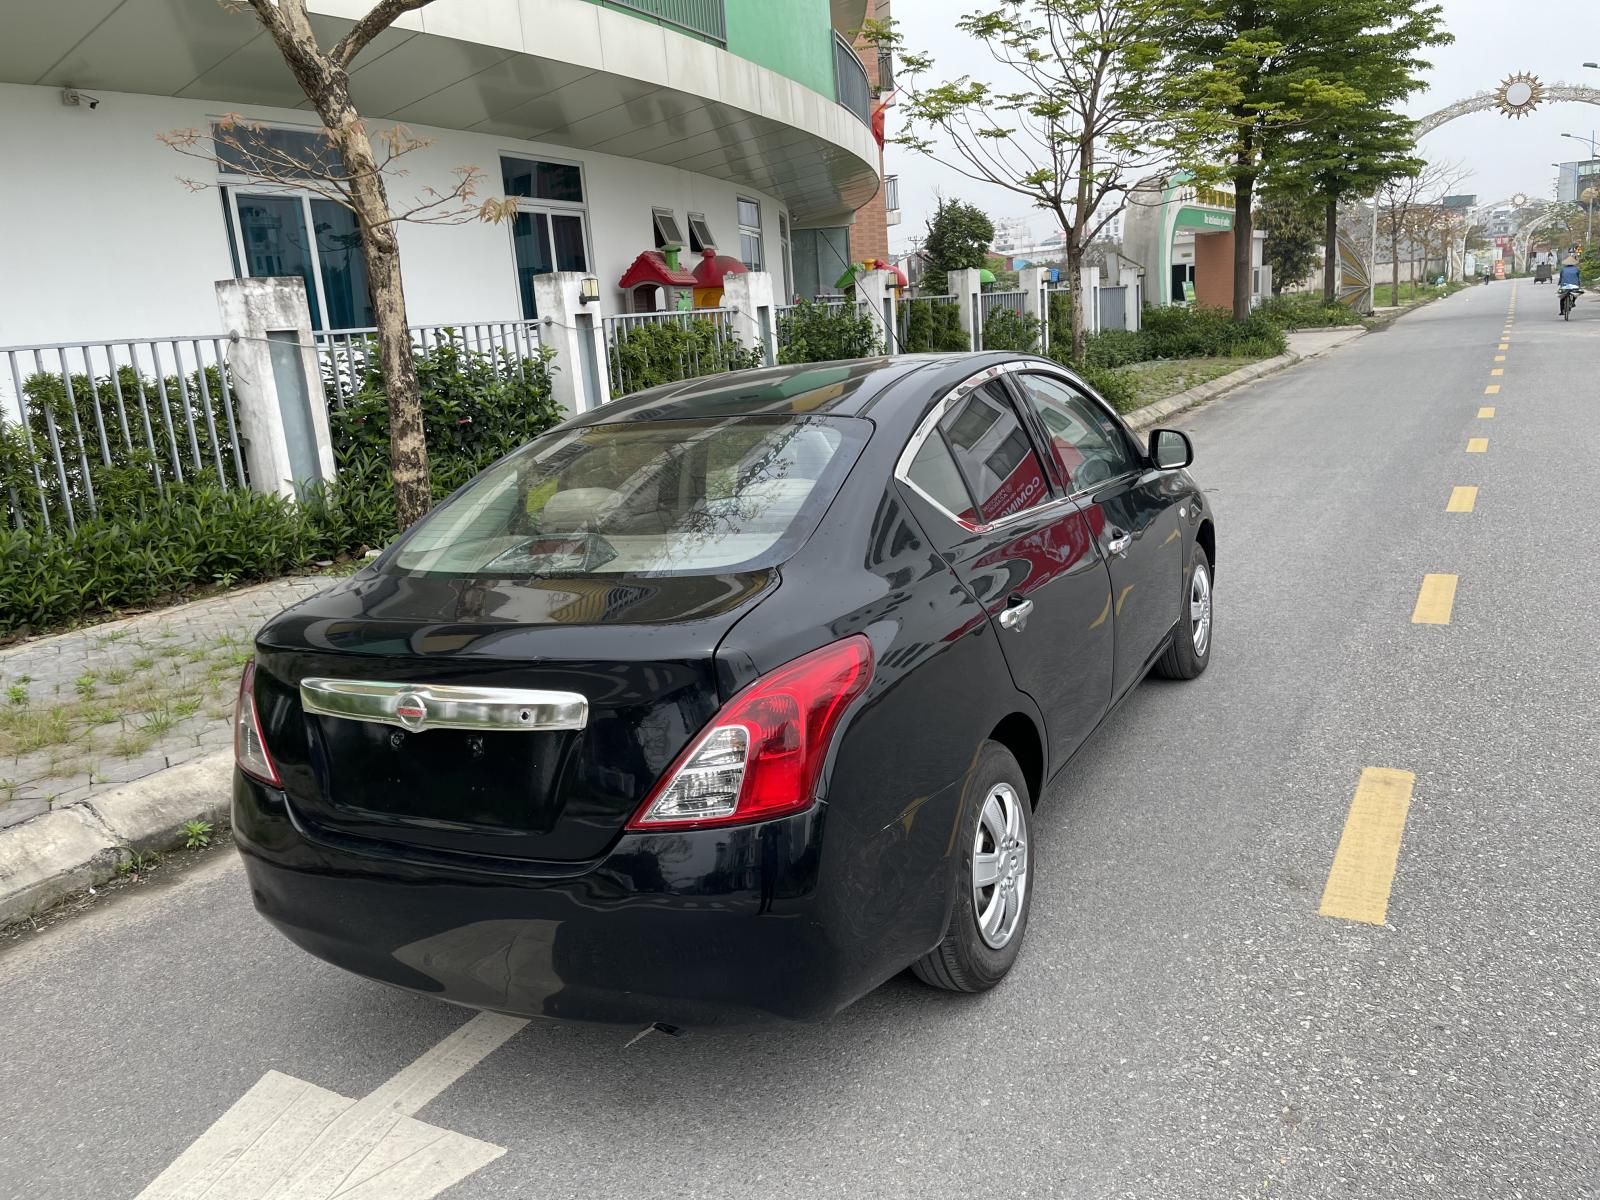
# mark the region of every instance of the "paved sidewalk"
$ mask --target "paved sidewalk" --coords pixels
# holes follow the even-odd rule
[[[68,633],[34,639],[0,651],[0,830],[52,811],[79,804],[115,788],[230,746],[232,710],[240,671],[256,629],[272,615],[330,585],[327,576],[292,577]]]

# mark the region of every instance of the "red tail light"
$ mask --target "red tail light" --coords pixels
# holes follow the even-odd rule
[[[236,703],[234,744],[236,764],[245,774],[276,787],[281,787],[282,783],[265,743],[253,695],[256,664],[253,659],[245,666]]]
[[[855,635],[797,658],[769,673],[732,698],[666,773],[628,825],[632,830],[678,829],[760,821],[805,809],[814,801],[819,774],[835,730],[845,710],[871,680],[873,661],[871,645],[865,635]]]

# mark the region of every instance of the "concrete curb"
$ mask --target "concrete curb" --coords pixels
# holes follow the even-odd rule
[[[1297,363],[1310,360],[1357,340],[1368,332],[1365,328],[1350,326],[1351,330],[1360,329],[1348,338],[1302,355],[1293,351],[1249,365],[1231,373],[1138,409],[1123,418],[1136,433],[1142,431],[1169,417],[1216,398],[1245,384],[1287,368]]]
[[[231,750],[216,752],[0,831],[0,928],[16,922],[113,877],[131,851],[167,850],[183,845],[182,825],[191,820],[208,820],[217,832],[227,827],[233,764]]]

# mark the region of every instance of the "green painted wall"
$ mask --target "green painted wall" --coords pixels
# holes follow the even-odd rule
[[[728,51],[783,75],[831,99],[836,99],[833,63],[833,39],[829,0],[725,0]]]

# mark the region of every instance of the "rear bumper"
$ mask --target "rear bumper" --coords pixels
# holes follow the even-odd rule
[[[235,772],[234,827],[258,911],[296,944],[318,957],[363,976],[472,1007],[516,1014],[636,1026],[658,1021],[689,1028],[816,1020],[829,1016],[895,973],[937,942],[948,915],[946,891],[923,878],[916,913],[899,906],[888,923],[864,921],[847,864],[830,872],[820,853],[828,807],[755,826],[665,834],[627,834],[597,864],[545,865],[546,873],[495,873],[409,860],[399,853],[328,845],[294,819],[283,794]]]

